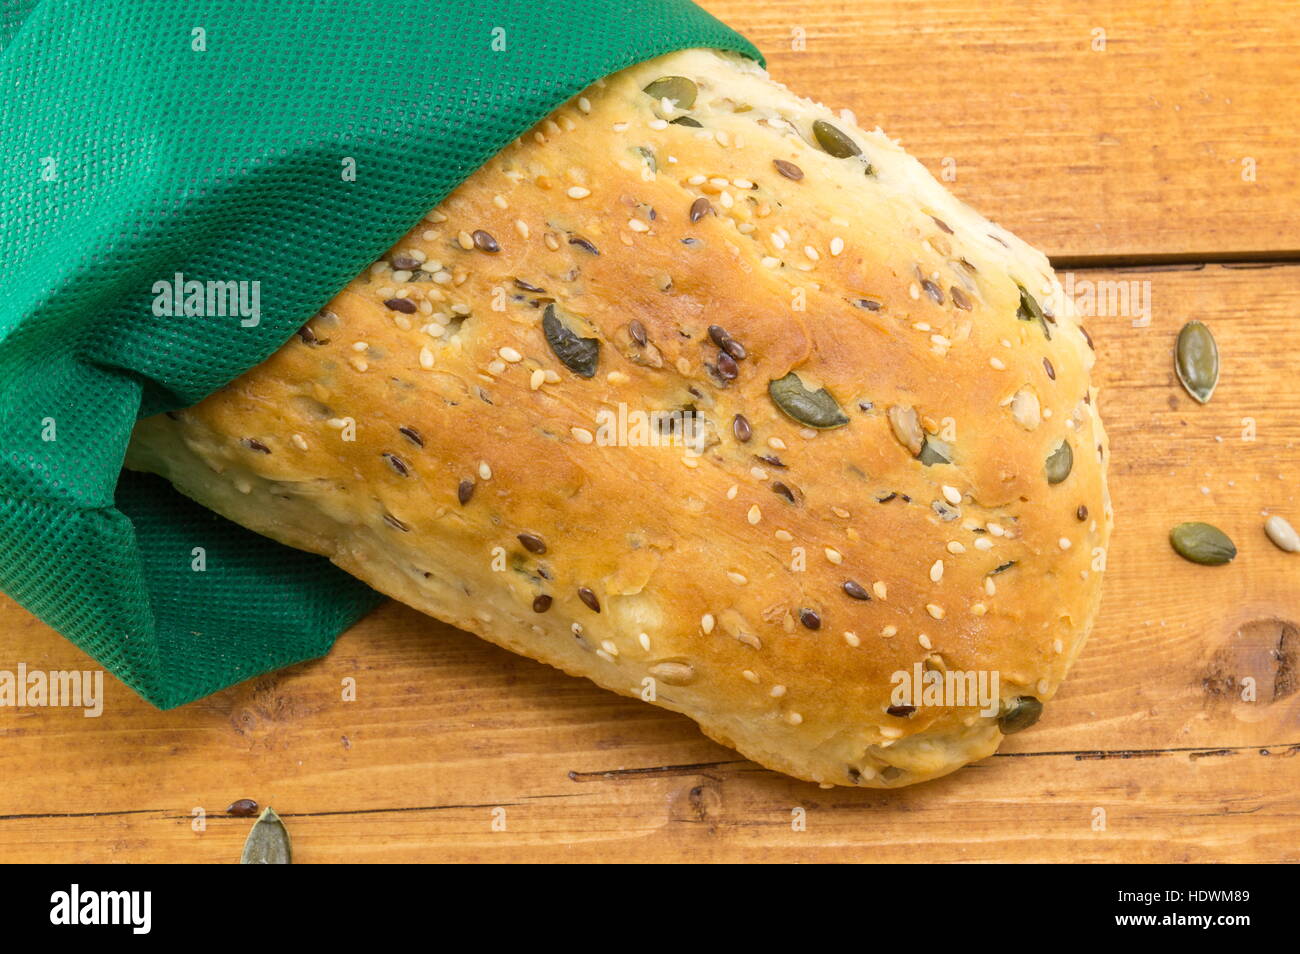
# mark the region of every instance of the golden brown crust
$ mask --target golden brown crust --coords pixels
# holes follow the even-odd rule
[[[282,542],[321,553],[382,591],[512,649],[692,716],[710,736],[775,769],[825,784],[901,785],[935,776],[992,753],[1001,739],[996,716],[949,704],[889,714],[894,674],[922,668],[999,673],[1004,707],[1019,696],[1052,697],[1095,617],[1111,517],[1105,482],[1105,438],[1088,384],[1093,354],[1044,258],[956,201],[896,145],[787,92],[750,63],[706,51],[688,51],[640,65],[598,84],[485,166],[269,360],[188,412],[139,424],[127,464],[161,473],[200,502]],[[781,412],[768,387],[794,371],[809,393],[825,387],[848,423],[814,430]],[[636,429],[642,412],[697,411],[702,454]],[[599,341],[595,376],[577,375],[546,341],[546,312],[576,337]],[[660,75],[689,76],[699,93],[689,111],[641,91]],[[817,119],[848,134],[864,154],[836,159],[817,144]],[[1061,482],[1049,484],[1047,459],[1066,441],[1074,464]],[[603,412],[632,426],[613,434],[640,446],[610,446]]]

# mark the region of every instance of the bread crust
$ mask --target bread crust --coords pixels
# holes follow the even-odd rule
[[[163,475],[193,499],[270,538],[321,554],[386,594],[507,648],[695,718],[707,735],[776,770],[818,783],[894,787],[935,777],[994,752],[1002,737],[998,716],[969,705],[920,705],[903,714],[893,702],[898,672],[998,673],[1001,711],[1025,696],[1051,700],[1095,618],[1112,518],[1105,480],[1106,442],[1089,377],[1094,352],[1045,257],[959,202],[894,143],[791,93],[740,57],[694,49],[639,65],[596,84],[480,169],[271,358],[192,409],[139,422],[126,464]],[[691,447],[658,438],[641,415],[694,410]],[[697,93],[690,108],[643,92],[660,76],[689,77]],[[863,154],[834,157],[813,130],[819,120],[847,135]],[[1073,466],[1060,477],[1062,441],[1071,446]],[[776,391],[792,371],[804,391]]]

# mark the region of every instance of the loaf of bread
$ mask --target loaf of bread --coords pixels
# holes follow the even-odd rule
[[[160,474],[200,503],[272,539],[319,554],[388,595],[509,649],[692,717],[710,737],[771,768],[815,783],[891,787],[926,780],[993,753],[1006,733],[1031,725],[1079,652],[1096,613],[1112,516],[1104,477],[1107,446],[1089,377],[1093,347],[1043,255],[967,208],[892,141],[783,88],[752,61],[698,49],[640,64],[594,85],[483,166],[267,361],[193,408],[139,422],[126,464]],[[899,696],[902,686],[977,684],[994,694]]]

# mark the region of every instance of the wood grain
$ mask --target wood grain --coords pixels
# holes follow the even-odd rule
[[[1242,4],[1225,0],[1100,0],[1070,3],[1059,0],[702,0],[702,6],[750,37],[765,52],[774,77],[835,109],[850,108],[865,127],[880,126],[939,176],[946,158],[955,162],[956,178],[948,184],[959,196],[1054,257],[1120,259],[1141,256],[1215,260],[1282,255],[1300,250],[1300,183],[1294,173],[1300,129],[1300,83],[1300,18],[1291,4]],[[1242,179],[1245,159],[1254,160],[1255,181]],[[1094,30],[1105,30],[1105,50],[1094,51]]]
[[[1262,534],[1263,510],[1282,512],[1300,525],[1300,349],[1293,348],[1300,266],[1075,272],[1074,281],[1138,282],[1151,296],[1149,325],[1125,316],[1097,316],[1088,323],[1098,348],[1102,411],[1112,435],[1112,476],[1117,522],[1101,619],[1082,659],[1036,729],[1010,738],[999,755],[942,780],[899,792],[823,790],[767,772],[706,739],[683,717],[614,696],[389,603],[340,638],[331,656],[229,690],[174,712],[159,714],[109,677],[103,717],[89,720],[73,709],[0,709],[0,861],[235,861],[251,821],[219,814],[241,796],[272,805],[288,820],[298,861],[1300,861],[1300,557],[1276,550]],[[11,602],[0,599],[0,669],[87,669],[90,660]],[[1204,408],[1185,396],[1172,374],[1171,348],[1179,326],[1192,316],[1207,321],[1217,336],[1225,365],[1218,391]],[[1185,519],[1210,519],[1234,537],[1241,555],[1228,567],[1206,568],[1182,562],[1165,542],[1170,525]],[[342,702],[342,682],[356,679],[357,701]],[[1255,681],[1257,701],[1241,701],[1245,678]],[[206,812],[205,830],[194,831],[194,809]],[[506,830],[493,831],[494,812],[503,809]],[[791,828],[800,809],[807,829]]]

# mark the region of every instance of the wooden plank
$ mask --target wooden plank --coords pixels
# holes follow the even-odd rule
[[[783,0],[702,0],[706,8],[750,37],[767,55],[773,75],[796,91],[838,108],[851,108],[865,127],[879,125],[940,176],[946,159],[955,162],[955,193],[1052,256],[1141,255],[1223,256],[1292,253],[1300,249],[1300,183],[1295,176],[1295,143],[1300,136],[1300,99],[1285,92],[1300,89],[1300,19],[1286,3],[1244,5],[1226,0],[1159,0],[1134,5],[1124,0],[1069,3],[1050,0],[878,0],[872,2]],[[1093,51],[1094,30],[1105,30],[1105,51]],[[1242,179],[1245,159],[1254,161],[1255,181]],[[800,36],[805,48],[791,49]]]
[[[940,781],[898,792],[823,790],[764,771],[706,739],[685,718],[614,696],[389,603],[342,637],[330,657],[245,684],[171,713],[157,713],[110,678],[103,717],[89,720],[73,709],[0,710],[0,861],[235,861],[250,822],[218,815],[232,800],[249,796],[286,814],[301,862],[449,860],[1300,861],[1300,557],[1275,550],[1261,532],[1263,510],[1277,510],[1300,524],[1300,350],[1291,347],[1300,266],[1210,268],[1076,273],[1073,281],[1136,282],[1150,294],[1150,324],[1124,316],[1094,317],[1102,411],[1112,435],[1112,480],[1117,522],[1101,619],[1084,656],[1037,728],[1009,739],[1000,755]],[[83,669],[90,661],[11,602],[0,600],[0,669]],[[1179,326],[1191,316],[1207,321],[1217,334],[1225,365],[1218,391],[1204,408],[1183,394],[1172,373],[1171,348]],[[1183,562],[1167,547],[1167,530],[1183,519],[1209,519],[1234,536],[1241,554],[1229,567],[1205,568]],[[341,701],[342,680],[356,679],[357,702]],[[1240,699],[1245,676],[1257,685],[1257,702]],[[207,811],[206,831],[194,832],[190,812]],[[792,810],[806,811],[806,831],[791,830]],[[506,831],[493,831],[494,809],[505,809]]]

